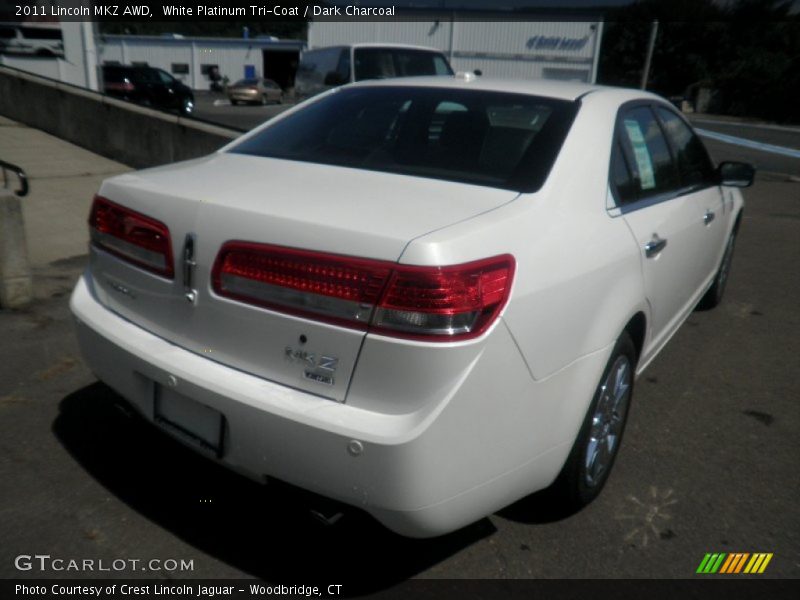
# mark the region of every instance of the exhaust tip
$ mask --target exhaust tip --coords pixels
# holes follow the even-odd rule
[[[335,525],[343,516],[343,512],[337,512],[331,513],[327,515],[319,510],[313,509],[309,509],[309,513],[314,520],[328,527]]]

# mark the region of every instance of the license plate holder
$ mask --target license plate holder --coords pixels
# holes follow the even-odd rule
[[[211,454],[217,458],[222,457],[225,428],[225,418],[222,413],[195,400],[159,384],[155,384],[154,397],[154,421],[175,436],[191,444],[206,453]]]

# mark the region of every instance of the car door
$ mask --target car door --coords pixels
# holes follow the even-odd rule
[[[702,270],[697,261],[705,246],[702,205],[690,194],[683,194],[678,168],[659,122],[649,104],[623,107],[618,118],[611,170],[611,187],[616,206],[611,211],[626,221],[639,247],[645,292],[650,308],[650,343],[646,345],[645,354],[652,354],[666,342],[695,304]],[[649,357],[642,355],[643,365]]]
[[[702,250],[696,258],[701,265],[701,280],[699,285],[705,286],[716,273],[724,247],[732,216],[724,203],[722,190],[707,151],[701,141],[684,119],[669,108],[657,105],[655,112],[661,123],[666,137],[676,159],[681,179],[681,193],[691,195],[693,199],[701,208],[704,233]]]
[[[179,95],[177,92],[175,79],[163,70],[158,69],[154,70],[158,80],[156,87],[156,92],[159,106],[169,108],[174,108],[180,105]]]
[[[280,101],[282,92],[280,87],[273,81],[268,79],[262,80],[262,84],[265,90],[268,100],[276,102]]]

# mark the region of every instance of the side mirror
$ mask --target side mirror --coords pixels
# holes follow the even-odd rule
[[[726,161],[719,164],[717,171],[720,185],[744,188],[752,185],[755,177],[755,168],[751,165],[747,163],[730,161]]]

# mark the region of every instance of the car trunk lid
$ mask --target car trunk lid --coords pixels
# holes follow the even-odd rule
[[[176,272],[172,280],[143,269],[102,249],[93,248],[91,268],[101,301],[126,318],[170,342],[237,369],[342,402],[366,332],[362,330],[266,308],[216,294],[211,286],[212,269],[224,243],[237,241],[305,250],[328,255],[341,255],[396,262],[411,239],[493,209],[516,198],[516,192],[464,184],[307,163],[221,153],[203,159],[116,177],[104,183],[100,194],[118,204],[158,220],[169,227]]]

